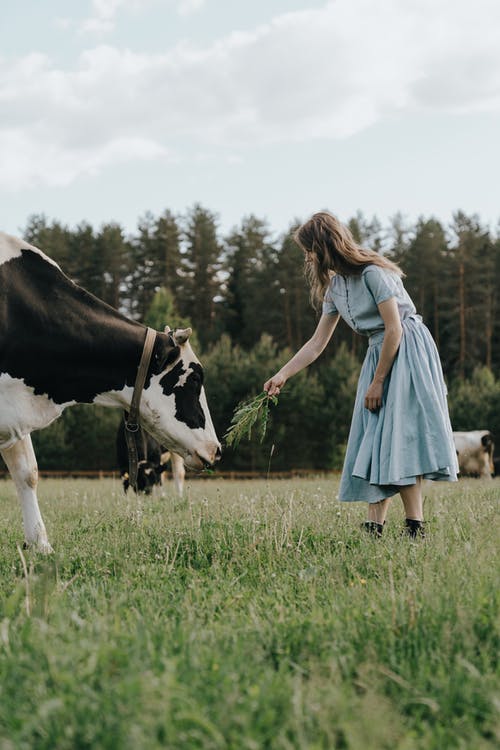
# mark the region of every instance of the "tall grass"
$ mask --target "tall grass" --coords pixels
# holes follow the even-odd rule
[[[0,589],[0,748],[4,749],[147,748],[259,750],[388,748],[404,750],[483,749],[496,747],[500,741],[498,663],[498,483],[473,481],[427,488],[428,539],[416,543],[401,537],[402,513],[396,500],[390,512],[387,532],[381,540],[369,538],[359,529],[363,506],[337,504],[335,480],[271,481],[197,481],[187,488],[186,498],[124,496],[118,481],[42,481],[39,496],[55,555],[49,559],[16,548],[22,539],[20,511],[10,482],[0,482]]]

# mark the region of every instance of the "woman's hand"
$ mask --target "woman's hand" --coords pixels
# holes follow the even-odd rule
[[[269,396],[278,396],[281,390],[285,384],[287,379],[279,371],[270,379],[264,383],[263,389],[267,392]]]
[[[365,408],[369,409],[370,411],[375,412],[379,410],[382,405],[383,385],[383,381],[374,381],[370,385],[366,393],[365,398]]]

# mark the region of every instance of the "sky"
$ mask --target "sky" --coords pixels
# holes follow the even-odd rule
[[[2,7],[0,57],[0,229],[19,235],[32,213],[73,226],[86,220],[96,227],[115,220],[131,233],[145,211],[182,213],[198,202],[218,215],[220,231],[228,231],[250,213],[263,218],[277,234],[317,210],[328,209],[345,221],[358,211],[386,222],[399,211],[410,224],[420,216],[434,216],[449,224],[456,209],[476,214],[494,229],[500,218],[500,2],[494,0],[205,0],[17,0]]]

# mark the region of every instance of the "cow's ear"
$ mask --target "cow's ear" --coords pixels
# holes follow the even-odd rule
[[[187,340],[188,340],[192,333],[192,328],[187,328],[185,329],[176,329],[173,332],[173,337],[176,344],[180,345],[185,344]]]
[[[171,336],[159,333],[156,338],[155,346],[153,351],[152,360],[152,374],[160,374],[168,365],[176,360],[180,354],[180,349],[178,345],[174,344]]]

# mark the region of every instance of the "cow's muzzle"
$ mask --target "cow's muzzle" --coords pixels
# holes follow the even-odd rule
[[[217,444],[213,444],[215,445],[205,452],[206,451],[197,451],[189,456],[189,457],[185,462],[188,467],[199,471],[200,470],[211,468],[221,459],[221,447]]]

